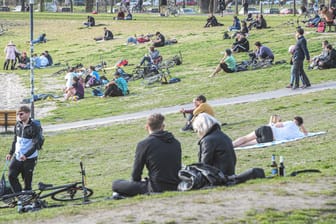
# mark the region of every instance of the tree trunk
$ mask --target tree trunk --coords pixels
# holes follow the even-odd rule
[[[217,11],[218,1],[216,0],[200,0],[200,12],[203,13],[213,13]],[[225,3],[226,5],[233,1],[234,0],[226,0]]]
[[[86,6],[85,11],[88,13],[93,11],[93,9],[94,1],[92,0],[86,0]]]

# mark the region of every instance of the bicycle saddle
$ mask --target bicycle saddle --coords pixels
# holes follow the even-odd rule
[[[45,184],[41,182],[39,182],[38,185],[38,189],[41,190],[46,190],[44,189],[54,186],[51,184]]]

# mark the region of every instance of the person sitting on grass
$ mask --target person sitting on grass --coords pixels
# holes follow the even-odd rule
[[[262,126],[257,129],[249,134],[245,136],[239,138],[232,142],[234,147],[239,147],[257,144],[260,143],[272,142],[273,141],[288,140],[303,137],[308,134],[308,133],[304,126],[302,117],[297,116],[292,120],[294,121],[279,122],[272,126]]]
[[[206,164],[215,167],[219,169],[226,175],[230,176],[235,174],[236,156],[231,138],[226,135],[221,129],[221,123],[212,116],[206,113],[200,113],[194,120],[192,125],[194,130],[197,134],[199,138],[198,145],[199,145],[198,162]]]
[[[165,130],[165,126],[164,122],[165,118],[162,114],[152,114],[147,118],[146,129],[149,134],[150,135],[138,143],[136,148],[131,179],[133,180],[115,180],[112,184],[112,190],[113,192],[112,199],[122,199],[126,197],[130,197],[141,194],[149,194],[155,192],[176,191],[180,180],[178,176],[178,172],[182,167],[182,158],[181,160],[182,151],[180,142],[173,136],[173,134]],[[146,167],[148,171],[148,178],[142,179],[142,176],[144,167]]]
[[[329,44],[326,46],[328,53],[324,61],[319,62],[319,68],[324,69],[336,68],[336,51],[331,44]]]
[[[49,52],[47,51],[45,51],[44,54],[48,60],[48,65],[46,66],[52,66],[53,64],[53,60]]]
[[[241,26],[239,18],[236,16],[233,17],[233,22],[232,27],[231,25],[228,29],[228,31],[237,31],[241,29]]]
[[[88,27],[95,26],[95,21],[94,17],[90,16],[87,16],[87,22],[84,23],[84,25]]]
[[[82,84],[80,82],[79,78],[77,76],[73,76],[72,79],[72,86],[65,89],[65,100],[67,100],[71,98],[75,101],[79,100],[84,98],[84,88]]]
[[[218,74],[221,70],[225,71],[227,73],[231,73],[236,72],[236,61],[232,54],[232,53],[231,49],[226,49],[225,52],[224,56],[221,60],[220,62],[215,69],[215,71],[208,77],[213,77]]]
[[[319,63],[325,60],[328,54],[327,46],[329,45],[329,41],[328,40],[324,40],[322,43],[322,52],[317,56],[313,57],[309,66],[308,69],[317,69],[319,65]]]
[[[146,62],[147,62],[147,66],[150,67],[151,67],[152,64],[158,64],[159,60],[163,57],[159,54],[161,53],[156,49],[155,48],[154,46],[150,46],[149,49],[149,53],[144,56],[141,61],[139,65],[140,66],[141,66]]]
[[[208,17],[205,25],[204,28],[212,27],[217,26],[223,26],[224,24],[218,22],[217,18],[215,17],[213,13],[211,13]]]
[[[255,53],[255,57],[261,60],[270,60],[271,64],[274,60],[274,55],[271,49],[266,46],[262,45],[258,40],[257,42],[255,42],[256,49],[254,53]]]
[[[102,84],[101,83],[101,79],[99,73],[96,71],[94,66],[90,66],[90,73],[85,79],[85,87],[90,87],[98,85]]]
[[[257,20],[256,27],[255,25],[256,29],[263,29],[267,28],[267,23],[265,19],[262,14],[260,15],[259,16]]]
[[[102,37],[97,37],[93,39],[96,41],[100,41],[105,40],[103,41],[112,40],[114,38],[113,34],[110,30],[105,27],[103,28],[104,32],[104,36]]]
[[[164,34],[163,36],[158,30],[155,35],[156,37],[156,39],[152,40],[153,46],[156,47],[162,47],[164,46],[166,41],[165,40]]]
[[[20,69],[29,69],[30,67],[30,58],[28,57],[26,52],[25,51],[23,52],[22,53],[19,58],[18,65],[17,67]]]
[[[128,94],[129,94],[129,92],[127,82],[120,74],[117,70],[114,75],[115,77],[115,79],[109,82],[105,87],[104,95],[102,97],[104,98],[109,97],[124,96]]]
[[[249,50],[249,42],[245,36],[245,34],[243,33],[238,33],[237,36],[236,40],[232,45],[232,51],[235,52],[248,52]]]
[[[183,108],[179,111],[185,115],[188,114],[188,116],[184,116],[187,118],[187,121],[185,125],[181,130],[182,131],[192,131],[193,129],[192,127],[192,123],[195,118],[198,114],[203,113],[207,113],[211,115],[212,116],[214,116],[214,111],[212,107],[205,101],[207,101],[205,96],[204,95],[200,95],[193,99],[194,108],[190,109],[185,109]]]

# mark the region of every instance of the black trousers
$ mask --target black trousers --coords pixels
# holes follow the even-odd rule
[[[302,76],[303,84],[310,86],[311,85],[309,80],[304,70],[303,65],[303,60],[294,60],[293,63],[293,67],[294,81],[295,81],[293,86],[295,87],[299,87],[300,78],[300,74]]]
[[[141,194],[145,194],[150,192],[148,186],[148,182],[144,181],[138,181],[140,182],[135,181],[121,180],[117,180],[112,183],[112,191],[115,192],[119,193],[121,195],[125,196],[129,196],[129,197]]]
[[[123,93],[122,92],[116,84],[113,84],[108,87],[107,88],[104,93],[104,95],[105,97],[110,96],[112,97],[117,96],[123,96]]]
[[[35,166],[37,162],[37,158],[28,159],[24,161],[19,161],[15,158],[13,158],[9,166],[8,177],[10,184],[13,189],[14,192],[22,192],[22,187],[18,179],[20,173],[24,182],[24,188],[23,190],[32,190],[32,183],[33,173]]]

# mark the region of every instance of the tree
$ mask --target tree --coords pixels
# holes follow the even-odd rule
[[[200,0],[200,11],[203,13],[212,13],[216,12],[216,8],[218,7],[218,1],[216,0]],[[232,0],[226,0],[225,3],[225,5],[227,5],[232,2],[234,1]]]
[[[92,12],[93,10],[94,0],[86,0],[86,4],[85,11],[88,12]]]

